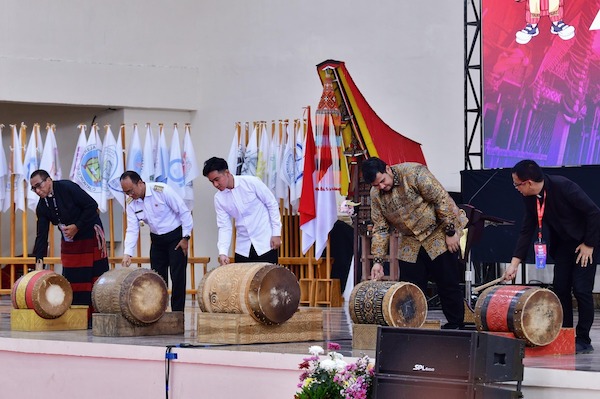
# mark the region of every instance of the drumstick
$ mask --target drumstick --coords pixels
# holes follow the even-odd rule
[[[476,287],[471,290],[475,293],[476,293],[484,289],[501,282],[504,280],[504,277],[502,276],[494,280],[480,286]]]

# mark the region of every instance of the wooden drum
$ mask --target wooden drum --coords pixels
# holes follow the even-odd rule
[[[99,313],[107,313],[120,314],[133,324],[141,326],[152,324],[161,318],[166,310],[168,302],[167,286],[162,277],[152,270],[142,268],[131,267],[110,270],[102,275],[94,284],[92,291],[92,304]]]
[[[356,324],[376,324],[385,326],[406,327],[421,327],[426,320],[427,312],[427,302],[425,296],[418,286],[408,282],[382,281],[372,281],[368,280],[360,283],[352,290],[349,302],[349,309],[352,320]]]
[[[475,307],[475,323],[478,331],[513,332],[517,338],[524,339],[529,346],[541,346],[549,344],[559,335],[563,320],[563,311],[558,297],[550,290],[536,287],[513,285],[499,285],[487,289],[480,294]]]
[[[11,301],[15,309],[32,309],[41,317],[47,319],[53,319],[61,316],[70,308],[73,298],[73,292],[70,283],[61,275],[49,270],[38,270],[26,274],[19,278],[14,284],[11,293]]]
[[[220,266],[212,270],[204,276],[198,287],[198,303],[201,311],[212,313],[225,313],[248,314],[261,323],[268,325],[280,324],[292,317],[298,308],[300,297],[300,289],[296,276],[290,271],[284,267],[268,263],[234,263]]]

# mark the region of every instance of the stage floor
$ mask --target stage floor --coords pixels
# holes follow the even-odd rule
[[[341,345],[341,353],[345,356],[358,357],[364,353],[375,359],[375,352],[367,350],[352,350],[352,331],[350,318],[346,307],[340,308],[322,308],[323,314],[324,341],[265,344],[232,345],[226,344],[206,344],[197,341],[196,336],[197,315],[199,311],[197,303],[188,299],[186,303],[185,316],[185,332],[183,336],[179,335],[128,337],[101,337],[93,336],[90,330],[66,331],[31,332],[10,331],[10,312],[12,307],[9,296],[0,296],[0,338],[10,338],[40,340],[132,345],[141,346],[166,347],[171,345],[188,344],[206,349],[214,348],[219,350],[281,353],[307,355],[309,346],[314,345],[321,345],[326,348],[326,342],[335,342]],[[600,319],[597,310],[596,322],[591,331],[592,343],[596,347],[596,351],[590,354],[553,356],[530,357],[524,358],[524,366],[530,368],[553,369],[567,369],[572,370],[600,372]],[[445,321],[440,310],[429,311],[428,319]]]

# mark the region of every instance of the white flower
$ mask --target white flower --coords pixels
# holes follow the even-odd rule
[[[318,346],[314,345],[316,346],[311,346],[308,351],[311,355],[315,356],[319,356],[319,355],[324,353],[324,349],[320,346]]]
[[[325,359],[320,362],[320,367],[328,372],[335,371],[337,370],[336,366],[337,366],[336,362],[334,360],[330,359]]]
[[[343,359],[343,355],[339,353],[335,352],[330,352],[329,355],[333,360],[341,360]]]

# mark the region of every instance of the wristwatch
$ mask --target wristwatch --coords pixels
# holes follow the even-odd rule
[[[185,235],[187,236],[183,236],[182,238],[188,241],[189,241],[191,237],[189,236],[191,235]]]
[[[450,223],[451,224],[446,225],[444,229],[445,231],[446,236],[451,237],[455,235],[455,233],[456,233],[454,224]]]

